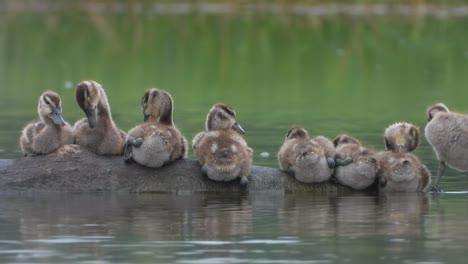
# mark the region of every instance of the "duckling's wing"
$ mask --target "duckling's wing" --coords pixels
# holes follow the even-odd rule
[[[197,134],[196,134],[192,140],[192,147],[195,151],[197,149],[200,143],[205,136],[206,134],[205,132],[201,132]]]

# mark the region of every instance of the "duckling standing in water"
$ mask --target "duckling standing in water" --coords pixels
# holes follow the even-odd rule
[[[452,112],[442,103],[439,103],[432,106],[427,110],[426,115],[428,122],[425,128],[425,136],[428,142],[432,147],[439,162],[439,167],[436,179],[432,188],[436,191],[439,191],[438,186],[440,179],[445,172],[445,168],[446,164],[452,168],[460,172],[468,172],[468,114]]]
[[[384,133],[384,139],[385,145],[387,150],[395,152],[410,152],[414,150],[418,146],[420,133],[418,127],[412,124],[404,122],[399,122],[394,124],[387,127]]]
[[[22,131],[22,134],[20,138],[20,144],[22,152],[25,156],[30,155],[35,155],[46,154],[51,152],[66,144],[73,144],[73,131],[69,124],[64,121],[62,117],[61,99],[58,94],[52,91],[46,91],[40,96],[37,109],[40,120],[41,121],[28,124]]]
[[[74,126],[74,133],[75,143],[97,154],[104,155],[122,155],[123,153],[125,140],[125,133],[119,130],[113,122],[107,97],[105,92],[101,85],[94,81],[83,81],[78,84],[76,94],[76,99],[79,106],[85,113],[87,117],[76,122]]]
[[[132,160],[144,166],[158,168],[171,161],[185,158],[187,153],[187,142],[180,132],[175,126],[173,122],[173,100],[169,93],[163,90],[153,88],[146,90],[141,102],[145,123],[137,126],[128,132],[124,157],[126,161]]]
[[[336,160],[335,177],[339,183],[357,190],[363,190],[370,186],[376,181],[379,170],[379,163],[376,156],[376,153],[372,150],[364,146],[356,139],[347,135],[340,135],[335,138],[333,142],[336,149]]]
[[[202,171],[211,179],[217,181],[230,181],[239,178],[242,185],[247,185],[253,159],[253,150],[247,144],[242,135],[246,133],[236,120],[236,114],[232,107],[220,103],[213,106],[207,115],[206,126],[206,131],[198,133],[192,140],[192,146],[196,156],[202,167]]]
[[[401,122],[392,125],[387,128],[384,133],[384,139],[386,147],[386,151],[379,152],[378,157],[381,167],[379,175],[379,192],[405,192],[426,191],[431,179],[429,170],[423,165],[415,155],[408,153],[415,149],[419,143],[419,129],[412,124]]]
[[[333,143],[328,139],[322,136],[311,139],[307,131],[301,127],[292,127],[288,132],[284,143],[278,153],[278,158],[280,169],[294,174],[295,177],[298,181],[306,183],[316,183],[328,181],[333,173],[335,165],[335,149]]]

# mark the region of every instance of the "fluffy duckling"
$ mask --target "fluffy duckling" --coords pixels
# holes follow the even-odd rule
[[[145,123],[137,126],[129,131],[127,137],[125,152],[124,156],[127,161],[133,160],[138,163],[144,166],[158,168],[171,161],[185,158],[187,153],[187,142],[180,132],[175,126],[173,122],[173,100],[170,94],[163,90],[152,88],[146,91],[142,98],[141,104],[144,117]]]
[[[452,112],[442,103],[438,103],[427,109],[426,116],[428,122],[425,128],[425,136],[428,142],[432,147],[439,162],[439,167],[436,179],[433,186],[435,191],[439,191],[438,186],[440,179],[445,172],[445,168],[446,164],[457,171],[464,172],[468,172],[468,114]]]
[[[404,122],[400,122],[393,124],[386,128],[384,134],[384,139],[386,150],[396,152],[410,152],[414,150],[418,146],[420,133],[418,127],[412,124]]]
[[[198,133],[192,140],[192,146],[196,156],[202,167],[202,171],[211,179],[217,181],[230,181],[239,178],[242,185],[247,185],[253,159],[252,155],[253,151],[247,144],[242,135],[246,133],[237,121],[235,111],[230,107],[224,104],[218,103],[212,107],[207,116],[206,123],[206,131]]]
[[[73,143],[73,131],[69,124],[64,121],[62,117],[61,99],[59,95],[52,91],[45,91],[39,98],[37,110],[40,120],[41,121],[28,124],[22,131],[22,134],[20,138],[20,144],[22,152],[25,156],[32,155],[46,154],[55,150],[64,145]]]
[[[83,81],[78,84],[76,94],[76,99],[79,106],[85,113],[87,118],[77,121],[74,126],[74,133],[75,143],[97,154],[104,155],[122,155],[123,153],[125,140],[125,133],[119,130],[113,122],[107,97],[105,92],[101,85],[94,81]]]
[[[335,138],[333,142],[336,149],[336,162],[337,166],[335,169],[335,177],[339,183],[357,190],[363,190],[370,186],[376,181],[379,170],[379,163],[377,159],[376,153],[372,150],[364,146],[356,139],[348,135],[340,135]]]
[[[431,179],[431,175],[427,167],[422,164],[417,157],[410,153],[406,153],[385,151],[378,154],[378,157],[380,162],[379,185],[379,192],[409,192],[426,191],[430,185]]]
[[[292,127],[287,133],[285,141],[280,149],[278,153],[278,158],[280,169],[292,173],[298,181],[306,183],[316,183],[328,181],[331,177],[333,173],[335,165],[335,148],[332,142],[328,139],[322,136],[311,139],[307,131],[301,127]]]

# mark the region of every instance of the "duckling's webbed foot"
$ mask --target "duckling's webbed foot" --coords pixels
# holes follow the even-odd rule
[[[336,165],[337,166],[344,166],[348,165],[353,162],[353,159],[350,157],[346,157],[345,159],[337,158],[335,159]]]
[[[443,190],[437,187],[433,186],[431,189],[432,192],[435,193],[442,193],[443,191]]]
[[[206,166],[202,166],[201,169],[202,174],[207,175],[207,170]]]
[[[141,146],[143,142],[143,138],[138,138],[134,140],[133,145],[133,146],[137,148]]]
[[[245,176],[241,176],[240,178],[240,182],[241,186],[245,187],[246,186],[248,185],[248,178]]]
[[[379,187],[383,188],[386,187],[387,183],[387,178],[385,177],[381,177],[383,176],[379,177],[378,181],[379,185]]]
[[[334,159],[329,157],[326,157],[327,163],[329,168],[332,169],[336,167],[336,163]]]
[[[293,176],[295,175],[295,172],[292,166],[289,166],[287,170],[286,169],[286,173],[287,173]]]
[[[132,146],[137,148],[140,147],[143,142],[143,138],[139,138],[135,139],[134,137],[130,136],[129,136],[126,143],[128,146]]]
[[[124,151],[123,155],[125,164],[129,164],[133,162],[133,159],[132,154],[133,148],[132,143],[133,141],[129,140],[132,138],[129,138],[126,143],[124,147]]]
[[[130,146],[126,146],[124,153],[124,160],[125,164],[131,164],[133,162],[132,151],[131,152],[132,147]]]

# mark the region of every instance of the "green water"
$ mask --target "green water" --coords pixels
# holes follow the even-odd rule
[[[151,14],[144,12],[81,12],[66,10],[62,12],[0,12],[0,159],[21,157],[17,141],[21,128],[36,117],[37,97],[46,89],[53,89],[62,96],[65,120],[72,123],[84,116],[75,102],[74,87],[80,80],[93,79],[101,83],[107,91],[114,119],[121,129],[128,130],[142,121],[139,103],[145,89],[153,86],[169,90],[175,101],[175,123],[189,140],[204,127],[206,113],[214,103],[223,102],[235,107],[240,123],[247,132],[246,139],[255,152],[254,164],[277,167],[276,153],[291,125],[302,125],[312,134],[332,137],[346,132],[377,149],[383,149],[383,131],[389,124],[399,121],[412,122],[424,130],[426,106],[442,101],[451,109],[468,113],[468,16],[441,18],[430,16],[301,16],[243,12],[220,15],[196,13],[177,15]],[[103,195],[40,195],[0,194],[0,261],[12,263],[304,263],[463,263],[466,245],[467,194],[389,196],[314,197],[266,193],[240,197],[226,195],[177,197],[170,195],[125,196]],[[468,191],[468,177],[449,169],[439,185],[446,191]],[[423,136],[422,142],[415,152],[435,175],[437,167],[435,156]],[[260,157],[261,152],[270,153],[269,157]]]

